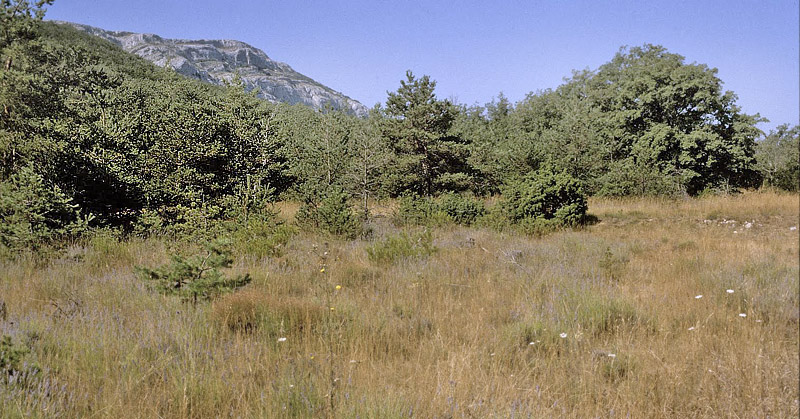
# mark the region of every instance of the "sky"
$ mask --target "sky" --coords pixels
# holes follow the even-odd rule
[[[800,13],[797,0],[655,1],[487,1],[327,0],[55,0],[45,18],[87,24],[109,30],[154,33],[166,38],[197,39],[237,39],[263,50],[270,58],[287,63],[296,70],[370,107],[386,101],[387,92],[397,90],[408,69],[418,76],[428,75],[437,82],[436,95],[469,105],[488,103],[501,92],[513,102],[521,101],[530,92],[556,87],[575,70],[594,69],[611,60],[622,46],[661,45],[693,62],[716,68],[724,89],[734,91],[745,114],[759,114],[771,121],[758,126],[766,132],[782,123],[800,124]]]

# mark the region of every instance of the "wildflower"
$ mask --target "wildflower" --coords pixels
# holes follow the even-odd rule
[[[733,232],[734,234],[738,234],[738,231],[734,230]]]
[[[533,345],[536,343],[532,341],[528,344],[530,345],[528,346]]]
[[[692,327],[688,328],[688,331],[692,331],[696,329],[695,328],[693,325]]]
[[[567,338],[568,334],[567,336],[567,333],[561,333],[560,336],[562,339]]]
[[[495,353],[494,352],[489,355],[492,357],[496,356],[495,355]]]
[[[330,311],[335,311],[335,307],[330,307]]]
[[[747,318],[747,314],[745,313],[739,313],[739,317],[745,318],[746,316]]]
[[[294,388],[294,386],[295,385],[291,384],[290,383],[289,388]]]
[[[611,358],[615,358],[616,356],[617,355],[613,353],[609,353],[607,356]]]
[[[336,285],[335,288],[336,290],[340,290],[342,288],[341,285]]]
[[[278,338],[277,341],[279,342],[283,342],[287,340],[287,338],[285,337],[280,337],[282,338]]]
[[[733,289],[728,289],[727,288],[726,293],[731,294],[735,292]]]
[[[797,228],[796,226],[793,226],[789,228],[790,231],[794,231],[798,229]]]
[[[745,228],[748,229],[752,227],[752,223],[749,222],[745,224]]]
[[[325,272],[325,268],[323,267],[320,269],[320,273],[324,273]]]
[[[698,295],[694,297],[696,299],[700,299],[704,296],[702,295]]]

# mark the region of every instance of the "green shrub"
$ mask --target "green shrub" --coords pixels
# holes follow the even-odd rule
[[[400,196],[399,205],[395,213],[395,222],[400,225],[436,225],[441,224],[445,221],[439,212],[435,203],[432,199],[423,197],[413,193]]]
[[[763,139],[757,143],[755,156],[757,161],[756,165],[766,185],[794,192],[800,190],[800,124],[793,127],[785,124],[778,127]]]
[[[233,246],[237,253],[251,255],[258,258],[269,257],[277,257],[283,255],[286,247],[290,239],[296,232],[296,228],[289,225],[269,220],[257,219],[251,218],[243,225],[239,226],[232,234],[233,240]]]
[[[56,186],[48,186],[41,176],[29,167],[23,167],[6,181],[0,183],[0,256],[15,253],[25,249],[35,249],[59,239],[79,234],[87,230],[88,223],[92,220],[91,216],[82,217],[77,205],[71,203],[71,199]]]
[[[296,217],[297,222],[301,227],[325,231],[336,236],[342,236],[352,240],[362,234],[362,225],[353,212],[348,202],[348,195],[342,188],[334,187],[326,191],[320,202],[315,202],[316,197],[311,196],[306,198]]]
[[[439,212],[443,213],[456,224],[467,225],[471,225],[480,217],[485,213],[485,207],[482,201],[467,196],[455,194],[451,192],[443,195],[438,198],[436,202],[436,206]]]
[[[223,221],[224,211],[220,206],[209,204],[196,204],[192,203],[187,206],[182,204],[161,207],[155,210],[146,209],[141,212],[133,227],[134,233],[142,238],[154,235],[167,235],[179,240],[194,242],[211,240],[225,232]]]
[[[584,222],[588,208],[587,201],[579,181],[566,173],[555,173],[547,169],[543,169],[532,173],[519,180],[510,182],[503,188],[503,195],[499,206],[510,222],[517,224],[522,223],[526,230],[537,230],[548,229],[560,226],[574,226]]]
[[[35,363],[31,363],[27,358],[30,351],[29,345],[19,344],[15,344],[10,336],[0,334],[0,388],[5,384],[13,385],[22,388],[30,388],[39,377],[41,370]]]
[[[178,295],[185,301],[209,300],[223,293],[228,292],[245,285],[251,281],[250,275],[245,275],[228,278],[220,272],[220,268],[229,268],[233,261],[231,254],[229,242],[222,240],[214,240],[206,244],[204,253],[187,257],[172,255],[172,262],[155,269],[136,266],[136,274],[143,279],[151,282],[153,288],[167,295]]]
[[[399,260],[406,259],[424,257],[428,256],[435,252],[436,248],[433,244],[432,233],[426,229],[425,231],[411,235],[404,232],[388,237],[382,241],[377,243],[366,249],[369,259],[374,262],[379,263],[393,263]]]
[[[401,225],[425,225],[432,226],[441,225],[449,222],[464,225],[471,225],[486,212],[482,202],[476,199],[450,192],[435,199],[422,197],[415,194],[406,195],[400,198],[398,210],[395,215],[395,221]]]
[[[26,347],[12,343],[11,336],[3,335],[0,341],[0,373],[5,377],[7,377],[22,370],[23,357],[30,351]]]

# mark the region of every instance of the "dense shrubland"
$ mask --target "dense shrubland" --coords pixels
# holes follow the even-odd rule
[[[583,196],[689,195],[759,186],[763,179],[770,186],[792,190],[797,189],[796,128],[782,127],[757,144],[759,116],[743,115],[732,92],[723,91],[715,69],[685,61],[681,56],[654,45],[626,48],[597,70],[577,72],[557,89],[534,92],[515,105],[502,95],[488,105],[467,107],[436,98],[434,81],[408,72],[397,91],[389,93],[385,106],[376,106],[367,118],[357,118],[329,108],[321,112],[258,100],[235,79],[226,87],[211,86],[182,78],[125,52],[110,43],[65,26],[40,21],[45,3],[12,2],[4,5],[0,79],[3,118],[0,124],[0,185],[9,197],[2,204],[4,254],[82,231],[77,226],[120,228],[129,232],[183,224],[227,220],[258,211],[275,198],[302,200],[304,225],[351,237],[359,236],[358,220],[368,220],[374,199],[415,195],[429,200],[444,196],[429,215],[468,225],[491,209],[453,197],[470,195],[480,197],[538,186],[540,169],[552,171]],[[552,224],[579,225],[584,213],[564,218],[543,213],[525,216]],[[21,181],[34,201],[50,201],[61,209],[45,212],[20,200]],[[547,193],[543,207],[575,206],[575,197]],[[334,196],[354,206],[354,213],[326,214]],[[511,209],[505,198],[503,211],[529,211],[532,207]]]

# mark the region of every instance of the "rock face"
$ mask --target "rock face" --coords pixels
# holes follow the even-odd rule
[[[90,26],[67,22],[56,23],[67,24],[91,34],[108,40],[122,47],[126,51],[144,58],[161,67],[168,65],[184,76],[219,85],[232,80],[237,73],[245,84],[247,90],[258,89],[258,96],[269,101],[306,105],[319,110],[329,104],[334,108],[360,116],[364,116],[369,112],[364,105],[295,71],[287,64],[270,59],[263,51],[243,42],[232,40],[190,40],[168,39],[152,34],[112,31],[108,31]]]

